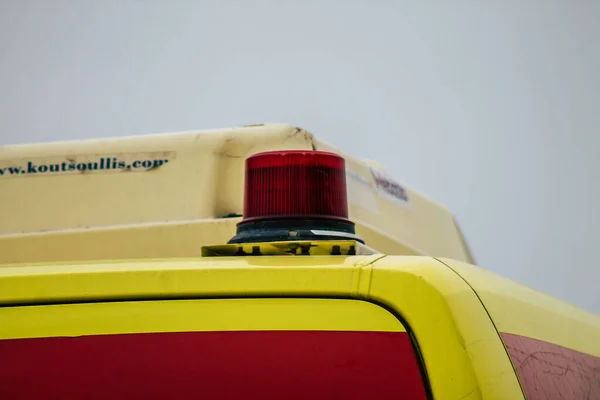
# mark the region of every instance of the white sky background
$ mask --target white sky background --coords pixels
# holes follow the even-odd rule
[[[227,127],[260,122],[285,122],[300,126],[354,156],[373,159],[386,167],[395,177],[448,207],[457,216],[479,265],[600,314],[600,265],[595,252],[600,239],[600,135],[600,0],[425,1],[231,0],[210,1],[58,0],[0,0],[0,144],[48,141]]]

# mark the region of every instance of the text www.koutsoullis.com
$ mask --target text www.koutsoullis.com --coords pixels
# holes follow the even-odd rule
[[[130,162],[123,161],[113,157],[107,157],[94,161],[66,161],[58,163],[46,163],[42,164],[29,161],[19,166],[14,166],[0,167],[0,178],[4,177],[30,175],[39,175],[58,174],[70,172],[83,172],[126,170],[130,169],[139,170],[150,170],[160,167],[168,162],[168,159],[155,159],[137,160]]]

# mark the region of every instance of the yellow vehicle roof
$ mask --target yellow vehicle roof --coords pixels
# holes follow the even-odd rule
[[[435,398],[459,398],[468,394],[473,398],[505,399],[522,398],[520,383],[528,394],[550,390],[554,393],[600,393],[600,386],[593,384],[596,369],[600,367],[600,317],[573,307],[491,273],[460,262],[413,256],[389,256],[374,254],[357,256],[291,256],[223,257],[105,262],[4,265],[0,270],[0,338],[37,337],[102,333],[113,325],[91,322],[100,311],[103,320],[111,317],[108,309],[93,311],[92,304],[117,304],[141,300],[145,302],[185,299],[259,298],[331,298],[365,300],[382,306],[398,317],[414,337],[427,370],[427,375]],[[54,308],[29,306],[69,305],[76,307],[69,313],[77,324],[69,332],[54,316]],[[252,318],[257,329],[268,329],[271,321]],[[570,371],[574,374],[568,381],[561,381],[561,372]],[[135,322],[128,322],[125,329],[136,331]],[[556,370],[557,374],[542,374],[549,366]],[[159,313],[162,305],[146,306]],[[209,329],[227,329],[218,323]],[[572,386],[561,387],[566,382]]]
[[[90,326],[86,321],[94,319],[95,312],[85,312],[86,304],[142,300],[233,298],[266,298],[270,296],[293,298],[332,298],[361,299],[379,304],[390,310],[410,327],[420,347],[420,351],[428,368],[427,373],[435,398],[457,399],[470,392],[492,395],[488,398],[508,399],[521,392],[500,340],[474,293],[453,271],[434,259],[415,257],[387,257],[375,254],[368,256],[314,256],[214,257],[195,259],[80,263],[64,263],[52,265],[6,266],[0,268],[0,305],[11,307],[0,307],[0,338],[31,337],[69,335],[76,332],[61,331],[63,325],[54,320],[52,310],[45,307],[35,315],[37,307],[26,307],[35,304],[60,304],[79,303],[79,311],[69,313],[77,318],[76,331],[81,334],[82,326]],[[100,333],[108,329],[106,323],[85,328],[85,334]],[[264,322],[263,330],[271,326]],[[211,329],[221,329],[216,325]]]

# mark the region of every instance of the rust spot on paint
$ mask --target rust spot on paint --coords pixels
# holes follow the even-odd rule
[[[600,358],[564,347],[543,341],[517,335],[502,333],[501,335],[516,371],[527,400],[557,400],[600,399]]]

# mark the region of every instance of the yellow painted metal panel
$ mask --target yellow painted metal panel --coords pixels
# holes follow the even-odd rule
[[[213,299],[209,300],[186,300],[98,303],[13,307],[0,308],[0,340],[4,339],[112,334],[170,332],[257,330],[319,330],[405,332],[405,328],[390,312],[374,304],[357,300],[315,299]]]
[[[156,260],[152,261],[132,262],[49,264],[35,264],[26,267],[14,266],[0,266],[0,304],[13,304],[125,299],[155,299],[185,297],[236,296],[250,297],[264,294],[293,296],[302,295],[347,296],[356,292],[358,269],[382,255],[348,257],[334,256],[296,257],[283,256]]]
[[[295,297],[329,297],[361,299],[383,304],[407,322],[417,341],[426,366],[435,399],[522,399],[522,393],[498,335],[474,292],[461,278],[445,265],[433,259],[418,257],[388,257],[373,255],[351,257],[331,256],[291,257],[287,256],[206,258],[202,259],[57,265],[8,266],[0,268],[0,305],[20,305],[30,303],[116,300],[230,297],[234,298],[260,296]]]
[[[450,260],[441,260],[460,275],[474,290],[481,299],[497,328],[501,332],[514,334],[544,341],[565,347],[598,357],[600,353],[600,316],[584,310],[493,273],[472,265]]]
[[[436,398],[457,399],[461,398],[508,399],[523,399],[522,392],[501,340],[475,293],[454,272],[443,265],[426,258],[386,257],[362,269],[365,281],[365,297],[380,302],[397,311],[411,328],[420,348],[430,379],[433,393]]]

